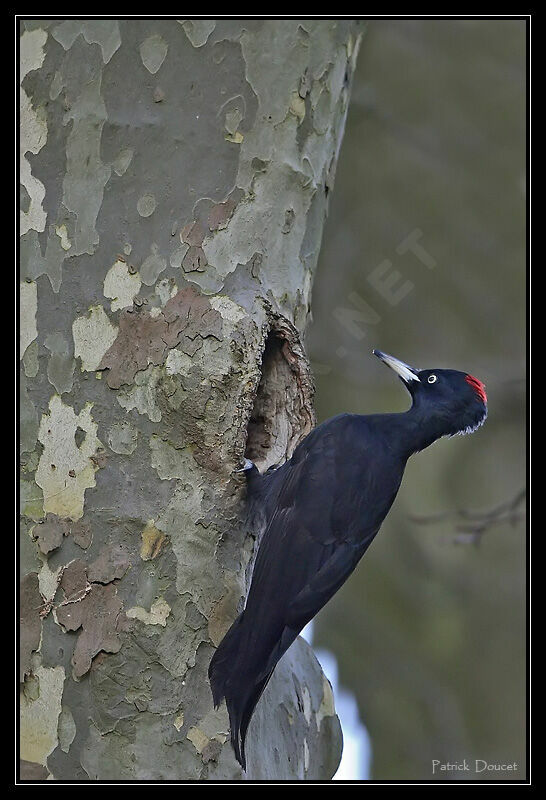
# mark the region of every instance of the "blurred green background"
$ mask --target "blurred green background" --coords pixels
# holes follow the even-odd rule
[[[410,461],[399,496],[383,528],[354,575],[317,618],[313,643],[336,653],[342,684],[354,693],[373,744],[373,779],[432,779],[432,760],[518,762],[517,779],[525,778],[525,520],[494,525],[482,535],[479,546],[460,540],[456,518],[425,525],[413,522],[411,516],[463,509],[486,511],[515,497],[525,485],[525,312],[526,34],[524,21],[391,21],[370,21],[362,45],[313,296],[313,321],[306,339],[317,382],[316,406],[319,421],[342,411],[364,413],[407,409],[408,398],[398,380],[370,354],[375,346],[418,367],[457,368],[476,375],[487,384],[489,419],[474,436],[444,439]],[[506,773],[443,773],[438,778],[506,780]],[[418,257],[402,243],[412,233],[426,253]],[[378,275],[394,280],[389,294],[376,288]]]

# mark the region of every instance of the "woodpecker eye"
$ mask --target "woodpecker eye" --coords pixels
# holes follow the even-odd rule
[[[437,380],[437,376],[433,374],[431,374],[428,378],[428,383],[432,384],[436,382]]]

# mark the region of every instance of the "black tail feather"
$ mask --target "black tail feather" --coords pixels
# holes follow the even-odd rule
[[[229,630],[212,657],[208,672],[213,698],[214,706],[218,707],[225,696],[230,723],[231,741],[238,763],[246,770],[245,744],[247,730],[255,708],[272,674],[276,661],[266,671],[262,669],[260,674],[256,669],[249,675],[249,664],[241,661],[244,656],[244,639],[243,612]]]
[[[245,742],[247,730],[256,706],[271,676],[273,669],[268,675],[256,684],[252,689],[245,703],[240,717],[240,721],[238,733],[238,737],[240,740],[240,747],[238,761],[246,772]],[[232,702],[228,701],[228,710]],[[232,743],[233,741],[233,728],[232,730]],[[237,757],[237,750],[235,750],[236,754]]]
[[[237,760],[246,772],[245,740],[248,727],[256,706],[271,676],[272,671],[254,685],[239,685],[235,687],[229,686],[226,701],[230,721],[231,743]]]

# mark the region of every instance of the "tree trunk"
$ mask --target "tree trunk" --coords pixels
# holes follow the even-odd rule
[[[246,453],[263,469],[287,458],[314,424],[311,377],[302,344],[326,206],[344,126],[350,82],[361,35],[355,22],[338,20],[93,20],[23,21],[21,39],[21,453],[22,457],[21,734],[22,778],[69,780],[211,780],[245,779],[230,749],[225,706],[214,712],[206,673],[210,656],[244,602],[258,533],[244,514],[245,477],[236,471]],[[337,767],[342,743],[330,689],[309,647],[299,638],[280,663],[249,727],[247,778],[328,779]]]

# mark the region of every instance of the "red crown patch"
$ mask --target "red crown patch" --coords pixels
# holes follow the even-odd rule
[[[487,398],[485,390],[485,385],[480,380],[475,377],[470,375],[466,375],[465,378],[466,382],[473,388],[478,396],[484,404],[487,404]]]

